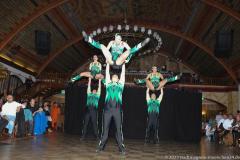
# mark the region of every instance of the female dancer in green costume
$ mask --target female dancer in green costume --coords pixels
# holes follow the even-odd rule
[[[91,62],[89,68],[89,72],[83,72],[72,78],[71,79],[72,83],[73,82],[82,78],[83,77],[87,77],[93,79],[102,79],[105,77],[101,74],[102,66],[100,62],[98,62],[98,58],[97,55],[94,55],[93,58],[93,62]]]
[[[150,38],[147,38],[142,42],[131,48],[130,47],[126,42],[122,41],[122,37],[118,34],[115,34],[115,38],[112,42],[111,40],[107,46],[107,47],[94,40],[84,32],[83,31],[83,36],[84,36],[86,41],[96,48],[100,49],[103,53],[106,59],[107,63],[116,67],[120,69],[122,64],[124,63],[128,63],[133,55],[139,50],[147,44],[150,40]],[[124,49],[126,49],[125,53],[124,50]],[[111,52],[109,51],[111,48]]]
[[[153,91],[156,90],[160,90],[165,84],[169,82],[173,82],[179,79],[180,77],[178,75],[176,76],[164,79],[163,75],[157,71],[157,67],[155,66],[152,67],[152,72],[145,78],[147,79],[137,79],[134,81],[138,84],[146,84],[147,88],[148,88]]]

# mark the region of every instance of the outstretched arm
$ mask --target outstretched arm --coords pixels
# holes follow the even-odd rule
[[[123,63],[122,68],[121,74],[119,82],[123,84],[125,83],[125,63],[124,65]]]
[[[101,93],[101,79],[99,79],[99,81],[97,93],[100,95]]]
[[[161,93],[158,98],[158,99],[161,103],[163,96],[163,88],[161,88]]]
[[[91,78],[89,78],[88,84],[87,93],[91,93]]]
[[[110,83],[111,80],[110,79],[109,67],[110,69],[109,64],[108,62],[106,66],[106,72],[105,70],[106,74],[105,72],[106,76],[106,84]]]
[[[150,99],[149,92],[149,88],[147,88],[146,93],[146,100],[149,101]]]

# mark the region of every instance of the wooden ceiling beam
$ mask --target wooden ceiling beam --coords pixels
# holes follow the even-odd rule
[[[11,31],[5,35],[3,39],[0,43],[0,52],[13,38],[27,26],[33,22],[36,19],[42,15],[46,13],[54,8],[55,8],[69,1],[70,0],[54,0],[47,4],[41,4],[37,7],[36,8],[33,13],[31,13],[26,17],[22,18],[20,22],[16,22],[18,23],[16,25],[15,23]]]
[[[215,8],[223,12],[233,18],[240,22],[240,13],[234,10],[233,9],[233,8],[227,6],[221,3],[216,0],[202,0],[203,4],[204,2],[205,4]]]
[[[77,37],[76,36],[81,34],[74,26],[68,19],[64,13],[60,8],[56,8],[50,12],[52,13],[52,14],[57,20],[64,28],[70,35],[71,38]],[[87,57],[88,48],[80,43],[77,43],[77,45],[81,48],[82,52],[81,52],[85,58],[86,57]]]

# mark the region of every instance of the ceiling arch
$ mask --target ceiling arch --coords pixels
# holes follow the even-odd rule
[[[233,80],[236,84],[238,82],[235,74],[231,69],[231,68],[227,66],[224,61],[215,57],[213,53],[213,50],[203,43],[197,39],[179,31],[178,29],[167,26],[162,25],[154,22],[144,21],[130,20],[131,24],[129,25],[135,25],[144,26],[147,28],[153,29],[156,30],[170,34],[174,36],[182,38],[187,41],[195,45],[199,48],[201,49],[222,66]],[[52,53],[50,53],[50,56],[47,61],[44,62],[41,66],[37,73],[38,73],[38,75],[47,67],[49,63],[63,51],[67,48],[83,39],[82,38],[82,36],[78,36],[74,38],[67,42],[58,49]],[[119,24],[115,22],[121,22],[121,20],[119,20],[117,21],[116,19],[112,21],[110,20],[107,21],[109,22],[102,22],[98,24],[98,27],[108,26],[110,24]],[[93,27],[89,27],[86,31],[89,33],[90,32],[93,30]]]
[[[27,26],[40,16],[57,7],[71,0],[56,0],[46,4],[40,4],[39,7],[36,8],[34,12],[30,14],[26,17],[21,19],[21,21],[16,24],[18,25],[13,26],[13,28],[11,32],[7,33],[6,34],[3,39],[0,43],[0,52],[15,36]],[[214,0],[202,0],[205,4],[220,10],[225,13],[234,18],[240,21],[240,14],[229,7]]]
[[[20,23],[19,21],[14,27],[13,25],[12,31],[6,34],[3,39],[0,43],[0,52],[13,38],[27,26],[33,22],[33,21],[39,17],[52,9],[53,9],[63,4],[64,3],[68,2],[70,0],[55,0],[48,4],[40,4],[39,7],[36,8],[34,12],[30,14],[26,17],[21,19]]]
[[[231,17],[232,17],[238,21],[240,22],[240,14],[236,11],[235,11],[231,8],[215,0],[202,0],[203,4],[204,2],[205,4],[215,8],[223,12]]]

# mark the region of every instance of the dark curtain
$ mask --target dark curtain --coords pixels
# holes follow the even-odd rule
[[[201,137],[201,93],[193,91],[187,91],[172,89],[164,89],[164,94],[162,102],[160,107],[159,122],[159,140],[170,140],[198,142]],[[123,98],[123,130],[124,138],[144,138],[147,121],[146,91],[146,88],[134,87],[127,87],[127,85],[124,89]],[[84,112],[86,101],[86,85],[74,85],[66,87],[66,92],[65,124],[65,132],[71,134],[81,134],[83,124]],[[99,112],[98,121],[100,133],[101,133],[102,111],[104,106],[105,90],[103,87],[99,105]],[[113,136],[114,134],[114,126],[112,123],[110,131],[110,135]],[[91,127],[89,127],[91,133]]]

